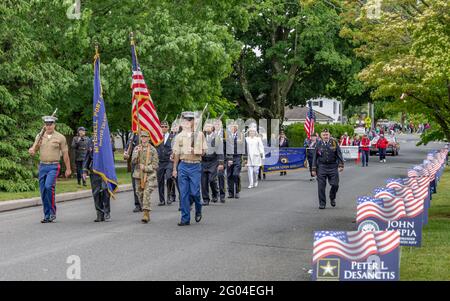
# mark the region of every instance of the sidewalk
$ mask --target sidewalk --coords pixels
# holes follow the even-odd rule
[[[0,212],[8,211],[30,207],[41,206],[42,204],[40,197],[33,197],[35,198],[21,199],[17,200],[5,201],[0,202]],[[88,197],[92,197],[92,191],[90,190],[86,190],[75,192],[56,194],[56,203],[58,203],[86,198]],[[119,185],[117,193],[126,192],[132,190],[132,184],[125,184],[123,185]]]

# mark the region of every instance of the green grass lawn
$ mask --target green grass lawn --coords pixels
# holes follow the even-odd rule
[[[87,187],[78,186],[76,178],[76,174],[74,174],[72,179],[66,179],[62,178],[58,179],[56,187],[56,192],[57,194],[61,193],[70,192],[83,191],[81,190],[91,189],[89,179],[87,179]],[[0,201],[28,198],[36,197],[40,197],[39,191],[33,191],[29,192],[20,192],[14,193],[4,192],[0,192]],[[131,184],[131,174],[126,172],[126,168],[117,168],[116,173],[118,180],[119,185],[126,184]]]
[[[401,259],[400,280],[450,280],[450,168],[447,168],[437,187],[437,193],[432,196],[431,207],[429,213],[429,223],[423,229],[422,247],[418,248],[408,247],[402,247],[401,252]]]
[[[117,162],[126,163],[126,162],[123,157],[123,150],[121,149],[119,149],[114,152],[114,161]]]

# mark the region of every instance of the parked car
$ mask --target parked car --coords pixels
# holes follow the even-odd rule
[[[386,154],[390,154],[393,156],[397,156],[399,153],[400,149],[400,145],[396,137],[394,136],[385,136],[385,137],[388,141],[388,146],[386,150]],[[376,147],[379,136],[377,136],[371,140],[370,155],[374,155],[378,153],[378,148]]]

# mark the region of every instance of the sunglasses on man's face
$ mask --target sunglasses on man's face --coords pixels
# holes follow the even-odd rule
[[[53,122],[46,122],[45,124],[46,126],[50,126],[54,124]]]
[[[168,128],[168,126],[161,126],[161,128]]]

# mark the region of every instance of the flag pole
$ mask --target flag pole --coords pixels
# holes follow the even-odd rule
[[[139,144],[141,144],[141,131],[139,111],[140,92],[138,89],[138,94],[136,104],[137,123],[138,133],[139,140]],[[134,33],[132,32],[130,32],[131,45],[134,46],[134,51],[136,63],[136,66],[138,66],[138,60],[136,50],[136,46],[134,38]]]

